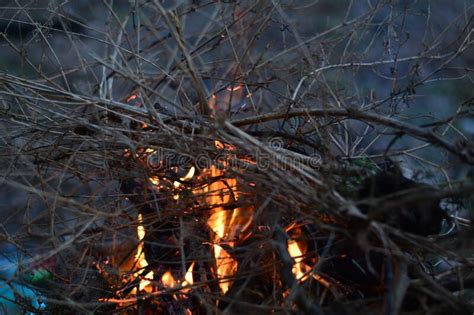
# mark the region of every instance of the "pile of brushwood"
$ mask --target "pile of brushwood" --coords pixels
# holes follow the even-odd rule
[[[0,129],[2,202],[0,232],[0,313],[91,314],[257,314],[473,314],[474,267],[471,223],[474,147],[465,128],[472,116],[472,34],[472,6],[452,4],[456,14],[448,21],[431,17],[443,16],[445,7],[402,1],[335,2],[323,1],[152,1],[106,2],[94,5],[96,15],[104,14],[104,28],[88,26],[88,18],[72,16],[65,5],[10,6],[4,10],[13,25],[2,26],[1,43],[15,53],[24,70],[0,70]],[[27,38],[10,36],[11,27],[30,25]],[[438,111],[437,98],[442,99],[444,111]],[[40,12],[42,24],[34,19]],[[449,93],[461,89],[455,98]]]

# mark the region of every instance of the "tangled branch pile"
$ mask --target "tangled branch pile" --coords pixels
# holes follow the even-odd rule
[[[216,313],[399,314],[472,314],[473,266],[469,219],[474,154],[472,142],[472,6],[468,1],[453,1],[449,19],[438,19],[448,12],[445,5],[400,1],[337,2],[333,1],[118,1],[63,3],[52,1],[15,2],[2,8],[1,46],[21,67],[0,70],[0,113],[3,202],[0,235],[2,259],[0,298],[4,311],[14,308],[37,313],[114,313],[212,314]]]

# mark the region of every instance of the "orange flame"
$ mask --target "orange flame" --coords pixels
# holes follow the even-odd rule
[[[225,250],[217,243],[224,241],[229,241],[235,238],[235,231],[237,227],[230,225],[233,214],[236,210],[224,210],[223,205],[230,203],[238,194],[234,191],[236,184],[236,179],[228,179],[225,183],[221,181],[216,181],[204,187],[202,192],[206,194],[206,200],[209,205],[214,207],[208,220],[207,223],[215,234],[212,241],[214,242],[213,249],[217,268],[216,273],[219,280],[219,286],[223,294],[227,292],[232,283],[221,281],[221,279],[230,277],[235,274],[238,264],[236,260]],[[209,172],[211,177],[217,177],[223,174],[216,166],[211,166]]]
[[[137,219],[138,223],[137,230],[137,237],[139,242],[137,248],[135,256],[136,268],[139,270],[133,274],[136,277],[140,277],[143,271],[148,265],[148,263],[145,257],[143,240],[146,234],[144,226],[142,225],[143,221],[142,213],[139,213]],[[139,286],[139,291],[143,291],[150,292],[152,291],[151,285],[151,281],[147,279],[153,279],[154,274],[153,271],[149,271],[140,281]]]
[[[176,280],[171,272],[172,271],[167,271],[162,275],[161,280],[162,283],[164,288],[172,289],[177,287],[179,286],[181,287],[180,291],[184,293],[189,292],[190,288],[186,288],[194,283],[193,274],[193,270],[195,263],[193,262],[188,269],[186,273],[182,282],[178,280]]]
[[[193,271],[194,265],[195,263],[193,262],[188,269],[186,274],[184,278],[185,279],[182,284],[184,288],[185,287],[188,286],[193,285],[194,281],[193,276]]]
[[[293,240],[288,240],[288,251],[290,255],[294,260],[294,265],[292,269],[293,274],[298,282],[302,282],[307,280],[310,276],[320,283],[322,285],[327,288],[331,286],[329,282],[325,279],[319,275],[315,273],[312,267],[308,265],[304,262],[304,254],[301,248],[300,242]]]
[[[172,288],[176,286],[177,284],[177,283],[172,274],[169,270],[162,275],[161,280],[165,288]]]
[[[219,245],[215,244],[213,246],[214,256],[216,260],[216,265],[217,269],[216,273],[219,280],[219,286],[221,290],[224,294],[228,291],[232,283],[232,282],[227,279],[236,273],[238,265],[237,261],[233,259],[231,255]]]
[[[294,259],[295,263],[292,269],[292,271],[294,275],[298,281],[303,281],[307,279],[308,277],[308,268],[311,269],[308,265],[306,265],[303,261],[304,258],[303,253],[300,248],[297,241],[292,240],[288,240],[288,250],[290,254],[290,256]]]
[[[218,181],[215,181],[206,186],[201,190],[195,192],[205,194],[206,202],[212,209],[209,217],[207,223],[215,234],[213,238],[213,251],[217,269],[216,274],[219,281],[219,287],[224,294],[228,291],[233,282],[229,280],[236,273],[238,266],[238,261],[219,244],[225,243],[229,248],[234,246],[235,241],[239,240],[240,235],[251,225],[253,218],[253,207],[236,208],[229,210],[229,205],[238,201],[240,196],[237,187],[237,180],[234,178],[225,178]],[[224,172],[214,165],[204,173],[211,178],[217,178],[223,176]],[[236,148],[216,140],[215,145],[217,148],[232,151]]]

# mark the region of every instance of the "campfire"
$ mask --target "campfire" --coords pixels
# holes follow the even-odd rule
[[[0,269],[0,306],[23,313],[164,314],[192,315],[209,314],[432,314],[472,314],[473,274],[471,214],[473,144],[469,141],[472,99],[450,82],[471,83],[466,52],[472,43],[471,7],[458,5],[459,16],[442,24],[441,4],[403,1],[306,1],[136,1],[98,1],[96,13],[104,22],[104,30],[78,18],[67,18],[71,3],[44,8],[16,3],[6,7],[5,26],[0,37],[21,59],[22,75],[2,72],[0,76],[2,142],[5,192],[5,223],[0,224],[0,245],[9,250],[0,259],[7,268]],[[33,15],[42,10],[55,17],[37,25]],[[10,25],[31,28],[26,39]],[[37,48],[40,39],[42,56],[32,57],[31,47]],[[71,47],[65,60],[64,47]]]

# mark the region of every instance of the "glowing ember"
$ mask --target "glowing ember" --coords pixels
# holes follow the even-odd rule
[[[153,176],[149,178],[149,180],[153,185],[158,186],[159,186],[160,181],[159,177],[155,176]]]
[[[243,86],[236,86],[234,87],[227,87],[227,88],[226,90],[231,92],[236,91],[237,91],[243,88]]]
[[[126,102],[129,102],[138,98],[138,96],[139,95],[136,94],[132,95],[126,99]]]

